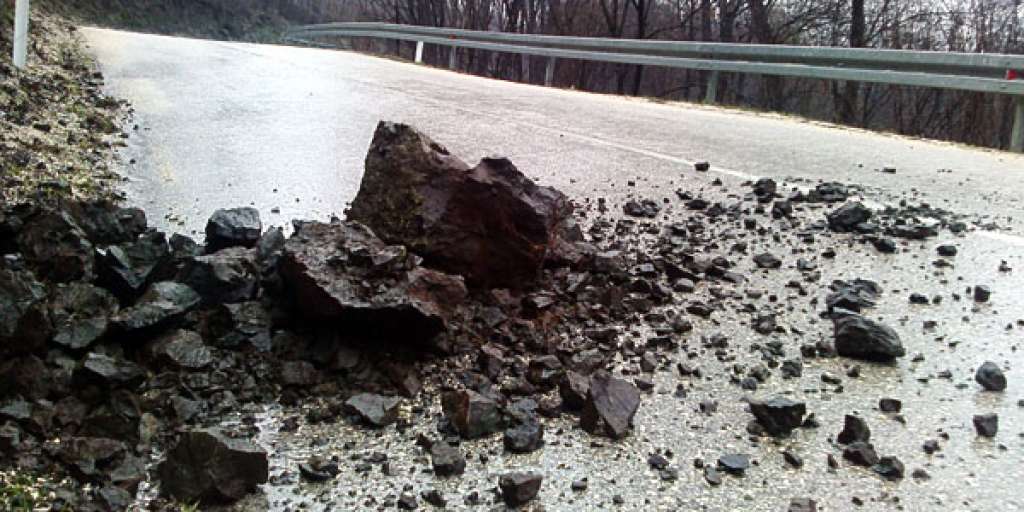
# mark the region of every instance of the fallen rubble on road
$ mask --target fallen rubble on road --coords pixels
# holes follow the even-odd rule
[[[822,285],[816,263],[761,252],[752,258],[739,240],[725,253],[709,231],[717,218],[728,218],[758,237],[762,218],[795,223],[801,202],[839,205],[804,228],[809,236],[836,230],[867,244],[880,233],[909,235],[906,212],[870,212],[837,183],[784,197],[772,179],[752,183],[753,212],[737,205],[707,204],[687,191],[676,192],[692,215],[687,223],[649,224],[650,251],[623,242],[638,225],[631,219],[593,219],[584,233],[579,226],[587,215],[555,189],[537,186],[506,159],[487,158],[472,168],[412,127],[381,122],[370,146],[363,183],[346,220],[296,221],[290,237],[277,228],[264,231],[258,212],[250,208],[216,210],[207,227],[205,245],[147,227],[143,211],[102,202],[10,207],[0,213],[0,354],[0,465],[71,477],[94,490],[86,496],[63,495],[57,499],[77,510],[123,510],[148,479],[143,462],[159,451],[165,454],[155,471],[163,495],[180,502],[209,504],[235,501],[268,481],[268,454],[251,443],[253,421],[225,428],[219,421],[230,413],[247,414],[245,405],[319,403],[303,420],[314,424],[346,418],[365,428],[404,428],[410,403],[441,403],[437,438],[416,439],[436,477],[456,478],[467,470],[459,440],[492,438],[511,454],[544,449],[546,418],[576,414],[581,430],[616,441],[629,435],[660,370],[679,374],[675,397],[685,398],[687,380],[704,378],[700,357],[729,361],[740,348],[735,332],[695,331],[694,323],[725,314],[747,316],[754,341],[741,349],[760,352],[764,365],[736,366],[723,380],[751,392],[778,374],[783,379],[800,378],[804,359],[840,356],[884,362],[907,354],[896,330],[865,316],[883,291],[865,278]],[[821,316],[834,320],[834,342],[782,346],[773,335],[791,335],[782,308],[733,308],[746,272],[774,272],[794,264],[807,279],[786,285],[804,294],[814,285],[826,296]],[[777,396],[750,400],[750,435],[785,437],[798,428],[814,429],[816,421],[805,403]],[[848,415],[841,454],[888,479],[903,478],[903,464],[893,457],[878,457],[859,418]],[[495,483],[510,506],[529,502],[541,491],[542,474],[506,473]],[[716,467],[702,466],[709,485],[722,485],[720,472],[742,477],[751,468],[747,454],[723,454]],[[330,480],[339,473],[337,461],[314,457],[294,468],[309,482]],[[986,389],[1005,389],[1005,375],[988,362],[976,377]],[[623,212],[655,223],[662,212],[656,201],[640,202]],[[626,323],[643,324],[651,333],[643,344],[620,336]],[[660,455],[649,459],[663,480],[675,480],[679,471]],[[996,436],[995,419],[974,419],[980,436]],[[699,412],[713,415],[718,403],[705,401]],[[427,502],[444,502],[442,495],[423,493]],[[415,495],[403,495],[402,502],[414,507]]]

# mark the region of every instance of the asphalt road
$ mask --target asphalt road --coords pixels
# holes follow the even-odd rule
[[[109,91],[133,102],[139,127],[124,158],[130,200],[146,208],[157,227],[198,235],[214,208],[255,205],[269,224],[286,225],[290,219],[338,216],[356,193],[372,128],[382,119],[414,124],[469,162],[486,154],[506,154],[531,177],[560,188],[582,203],[606,196],[615,205],[627,196],[668,197],[679,187],[726,200],[744,192],[739,184],[752,176],[842,181],[866,185],[868,201],[930,203],[1002,227],[955,238],[905,244],[897,255],[879,256],[872,249],[840,243],[838,258],[820,262],[824,281],[860,276],[880,281],[886,292],[874,315],[897,328],[910,352],[924,357],[890,366],[867,364],[840,394],[820,380],[822,373],[845,376],[850,362],[839,359],[809,361],[799,381],[772,381],[764,392],[788,392],[807,400],[826,432],[803,433],[778,443],[752,444],[744,434],[743,392],[720,377],[690,383],[690,396],[682,402],[671,395],[678,379],[671,370],[656,374],[657,392],[644,399],[632,438],[598,448],[566,419],[548,430],[564,429],[539,452],[525,456],[504,456],[492,440],[465,444],[471,454],[488,453],[486,463],[473,456],[466,477],[441,482],[413,469],[420,454],[392,434],[377,435],[344,425],[302,428],[296,436],[276,432],[273,423],[288,411],[270,408],[260,441],[272,451],[276,484],[241,507],[284,509],[303,502],[309,510],[369,508],[365,496],[396,496],[408,482],[418,491],[437,486],[460,508],[464,494],[493,488],[496,475],[511,467],[543,468],[547,476],[540,500],[550,510],[610,510],[613,494],[625,497],[621,510],[784,510],[791,496],[814,496],[826,510],[849,510],[854,496],[864,500],[863,510],[1010,510],[1024,508],[1017,482],[1024,477],[1024,416],[1016,401],[1024,396],[1024,357],[1019,352],[1021,326],[1007,328],[1024,316],[1021,198],[1024,187],[1024,156],[826,126],[777,116],[598,95],[501,82],[346,52],[201,41],[88,29],[85,34],[105,73]],[[825,454],[839,454],[828,439],[852,410],[865,414],[880,452],[898,455],[910,470],[924,467],[933,478],[889,484],[856,467],[826,472]],[[342,443],[352,440],[361,451],[384,451],[406,478],[384,478],[345,471],[334,487],[309,487],[294,478],[295,464],[311,451],[348,456]],[[747,477],[710,490],[689,461],[698,456],[711,461],[729,450],[751,453],[759,463]],[[994,291],[992,303],[984,306],[948,299],[935,306],[909,306],[906,297],[913,291],[948,297],[972,284],[988,284]],[[802,342],[829,335],[806,298],[779,291],[794,306],[784,321],[806,334]],[[1008,369],[1010,387],[1002,394],[980,393],[973,381],[973,369],[987,358]],[[676,453],[680,479],[666,483],[647,467],[646,454],[664,447]],[[790,263],[773,275],[753,272],[748,287],[775,290],[800,275]],[[971,414],[999,412],[1001,434],[992,442],[974,436]],[[698,326],[698,332],[722,331],[747,344],[751,333],[738,319],[724,318]],[[954,269],[939,270],[929,265],[936,244],[946,240],[961,246]],[[874,408],[882,396],[903,398],[905,425]],[[803,471],[786,470],[779,453],[784,447],[801,453],[807,462]],[[722,404],[718,414],[704,417],[693,410],[700,400],[713,397]],[[925,456],[920,443],[949,434],[940,454]],[[574,495],[568,483],[589,476],[590,491]],[[708,376],[724,375],[732,367],[708,360]],[[693,173],[692,162],[710,160],[712,173]],[[920,328],[925,319],[939,320],[939,332]],[[995,271],[1004,259],[1017,273]],[[896,167],[896,175],[877,172],[883,165]],[[630,335],[642,340],[645,331],[632,327]]]

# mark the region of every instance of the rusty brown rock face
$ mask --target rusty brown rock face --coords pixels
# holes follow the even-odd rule
[[[546,258],[558,242],[571,213],[571,205],[562,193],[552,188],[537,186],[505,158],[486,158],[471,168],[425,135],[406,125],[382,122],[378,126],[366,159],[364,178],[347,218],[366,224],[387,243],[402,244],[423,257],[429,266],[461,275],[473,286],[523,288],[535,281]]]
[[[408,253],[404,247],[386,244],[364,225],[350,221],[327,223],[313,222],[302,224],[285,245],[280,270],[300,314],[319,320],[339,320],[345,322],[346,328],[357,329],[370,336],[409,342],[426,341],[447,328],[448,320],[467,295],[463,279],[418,266],[419,258]]]

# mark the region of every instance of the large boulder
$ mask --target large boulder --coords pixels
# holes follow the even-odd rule
[[[859,359],[886,361],[905,356],[905,350],[897,333],[889,327],[862,316],[851,314],[836,319],[834,324],[835,342],[836,352],[841,356]]]
[[[580,424],[583,429],[591,434],[607,436],[616,439],[625,437],[629,432],[633,422],[633,418],[639,407],[640,401],[640,392],[636,386],[627,381],[610,376],[607,372],[599,371],[591,376],[586,399],[580,418]]]
[[[267,482],[269,466],[266,452],[245,440],[233,439],[214,429],[192,431],[184,433],[175,447],[168,452],[167,458],[158,465],[157,474],[161,484],[161,492],[183,503],[199,502],[203,504],[234,501],[243,497],[259,485]]]
[[[365,173],[347,218],[364,223],[386,242],[405,245],[424,258],[429,266],[464,276],[472,285],[521,288],[535,281],[549,251],[563,231],[561,227],[571,212],[571,205],[562,193],[550,187],[540,187],[524,176],[509,160],[502,158],[485,158],[475,167],[471,168],[428,137],[407,125],[381,122],[377,128],[365,161]]]
[[[251,206],[231,209],[217,209],[210,218],[205,228],[206,240],[206,248],[208,252],[214,252],[225,248],[238,246],[247,247],[255,246],[262,234],[262,224],[257,210]]]
[[[78,280],[91,280],[94,276],[94,249],[86,234],[66,211],[49,211],[37,215],[27,220],[18,237],[18,244],[25,259],[42,279],[54,282],[68,282]]]
[[[313,222],[301,224],[285,244],[280,270],[284,282],[292,296],[298,313],[315,319],[344,321],[347,329],[360,331],[372,337],[413,342],[428,340],[446,329],[456,307],[465,300],[467,292],[461,278],[416,266],[419,258],[408,253],[404,247],[385,244],[364,225],[352,221],[325,223]]]
[[[186,285],[171,281],[153,283],[134,306],[123,310],[113,317],[113,325],[121,331],[131,333],[155,331],[180,320],[185,314],[200,303],[200,297],[196,292]]]
[[[150,231],[131,242],[110,246],[97,250],[97,283],[114,293],[124,303],[130,303],[136,299],[145,291],[146,287],[159,279],[167,277],[171,256],[170,248],[163,232]]]
[[[67,349],[78,350],[87,348],[107,333],[110,318],[119,311],[116,298],[104,289],[85,283],[75,282],[60,285],[54,289],[50,303],[50,314],[54,329],[53,341]]]
[[[25,270],[13,270],[0,267],[0,354],[22,353],[35,351],[43,347],[48,339],[52,330],[48,313],[45,303],[46,293],[44,286],[36,280],[32,272]]]
[[[256,250],[242,247],[230,247],[211,254],[193,257],[186,260],[177,277],[178,281],[188,285],[201,296],[205,304],[237,303],[247,301],[256,296],[259,282],[259,268],[256,258]]]

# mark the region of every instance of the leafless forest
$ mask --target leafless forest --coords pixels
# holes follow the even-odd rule
[[[968,52],[1024,53],[1024,7],[1021,0],[345,0],[333,1],[297,0],[290,2],[316,20],[366,20],[523,33],[695,41],[834,46]],[[1011,121],[1010,98],[979,94],[879,85],[743,75],[732,75],[721,78],[719,100],[727,104],[784,112],[861,127],[990,146],[1007,144]],[[708,78],[703,72],[574,61],[560,62],[556,77],[557,85],[591,91],[647,96],[672,100],[700,100]],[[459,50],[459,69],[486,76],[525,82],[542,81],[544,62],[519,56]],[[447,49],[427,47],[427,62],[447,65]],[[386,50],[411,55],[412,45],[390,45]]]
[[[625,38],[904,49],[965,52],[1024,53],[1024,7],[1021,0],[249,0],[170,0],[159,2],[161,9],[203,8],[265,14],[294,23],[361,20],[525,33]],[[988,146],[1005,146],[1009,138],[1012,110],[1010,97],[881,85],[745,75],[723,75],[718,91],[721,103],[782,112],[855,126]],[[581,90],[695,101],[703,97],[708,75],[703,72],[561,60],[557,69],[556,84]],[[459,49],[458,62],[460,70],[494,78],[535,83],[543,80],[545,62],[520,56]],[[412,56],[412,43],[364,44],[363,48]],[[428,63],[447,66],[449,49],[428,47],[425,57]],[[144,3],[149,0],[92,0],[101,3]]]

